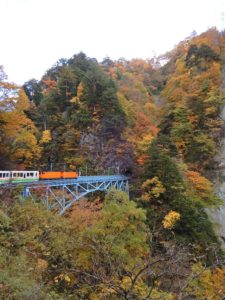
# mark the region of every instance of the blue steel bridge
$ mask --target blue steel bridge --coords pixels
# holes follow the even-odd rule
[[[23,198],[30,197],[35,201],[36,198],[42,199],[44,204],[48,210],[52,210],[56,211],[61,215],[68,209],[77,201],[88,194],[98,191],[107,191],[109,188],[114,187],[125,192],[129,194],[128,177],[121,175],[110,175],[106,176],[80,176],[76,179],[43,180],[35,181],[34,182],[12,183],[7,185],[8,188],[12,188],[21,185],[23,188],[22,194]]]

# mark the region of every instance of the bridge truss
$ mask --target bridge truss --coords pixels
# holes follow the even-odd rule
[[[61,215],[68,209],[77,201],[88,194],[98,191],[107,191],[110,187],[114,187],[125,192],[129,194],[128,177],[121,175],[114,175],[112,176],[81,176],[76,179],[52,180],[43,180],[41,181],[23,184],[24,185],[22,194],[24,198],[31,197],[35,201],[36,198],[43,199],[43,202],[47,209],[56,211]]]

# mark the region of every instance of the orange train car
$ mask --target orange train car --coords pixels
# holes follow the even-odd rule
[[[66,172],[61,172],[61,176],[63,176],[61,178],[69,179],[72,178],[70,179],[77,178],[78,177],[78,173],[73,171],[70,171]]]
[[[39,177],[42,180],[50,179],[48,180],[55,179],[76,179],[78,177],[78,173],[76,172],[57,171],[48,171],[46,172],[40,172]]]

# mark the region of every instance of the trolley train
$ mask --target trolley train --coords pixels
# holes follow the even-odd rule
[[[42,180],[66,179],[75,179],[78,177],[78,173],[74,171],[67,171],[69,172],[63,171],[49,171],[44,172],[34,171],[0,171],[0,184],[13,183],[17,183],[30,182]]]

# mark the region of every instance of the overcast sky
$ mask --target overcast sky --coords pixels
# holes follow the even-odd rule
[[[32,78],[40,79],[44,72],[48,69],[60,58],[69,58],[74,54],[83,51],[90,57],[95,57],[100,61],[107,56],[113,59],[123,57],[127,59],[136,58],[151,58],[154,54],[158,55],[170,50],[178,43],[194,31],[200,33],[215,25],[220,31],[224,26],[225,0],[0,0],[0,24],[1,32],[0,65],[3,65],[10,81],[21,84]]]

